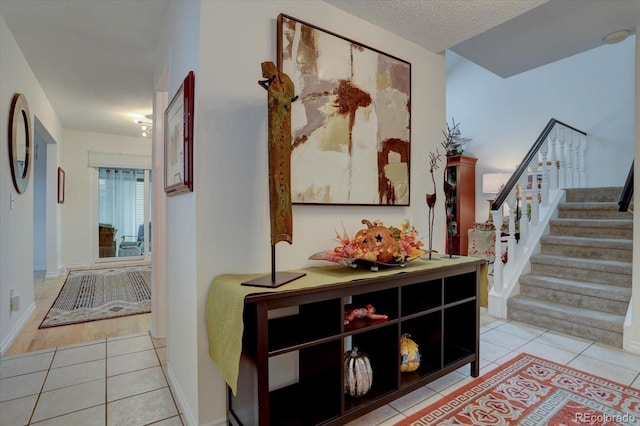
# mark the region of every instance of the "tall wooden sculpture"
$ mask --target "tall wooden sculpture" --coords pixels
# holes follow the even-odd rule
[[[435,215],[434,207],[436,203],[437,197],[436,185],[435,180],[434,173],[438,167],[438,163],[441,159],[440,154],[436,148],[436,153],[431,152],[429,153],[430,159],[430,172],[433,184],[434,192],[430,194],[428,192],[426,195],[426,200],[428,207],[428,224],[429,228],[428,251],[427,251],[429,260],[432,260],[432,253],[437,252],[437,251],[432,249],[434,221]]]
[[[273,62],[263,62],[261,66],[263,79],[258,82],[268,93],[268,140],[270,217],[271,233],[271,276],[261,277],[242,284],[265,287],[277,287],[304,276],[304,273],[286,272],[276,272],[275,247],[278,242],[285,241],[292,244],[292,212],[290,187],[291,127],[291,103],[297,99],[294,92],[294,85],[288,76],[277,69]]]

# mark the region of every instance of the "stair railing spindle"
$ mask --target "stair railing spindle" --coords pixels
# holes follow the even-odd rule
[[[495,246],[494,250],[495,254],[494,269],[494,283],[493,288],[496,294],[502,295],[504,288],[503,278],[502,245],[502,227],[503,219],[502,206],[498,209],[492,210],[492,214],[496,237],[495,240]]]
[[[557,127],[556,125],[549,135],[550,143],[550,160],[551,164],[550,171],[550,188],[554,189],[558,189],[559,186],[558,181],[558,173],[559,163],[557,159]]]
[[[549,199],[549,190],[550,168],[550,164],[547,155],[548,155],[549,139],[547,138],[545,142],[540,149],[540,153],[542,161],[542,184],[541,191],[542,205],[548,205]]]
[[[507,265],[514,264],[518,256],[516,252],[516,236],[515,219],[517,208],[516,188],[514,188],[509,194],[506,201],[509,208],[508,233],[507,239],[508,257]]]
[[[573,187],[581,187],[580,180],[580,167],[581,169],[579,152],[581,148],[581,140],[580,135],[576,132],[574,132],[574,148],[573,150],[574,154],[574,158],[573,165],[574,163],[573,176]]]
[[[565,172],[566,176],[566,188],[574,188],[573,179],[573,132],[568,131],[566,138],[566,145],[567,149],[566,156],[566,168]]]
[[[586,135],[579,135],[581,141],[580,146],[581,147],[580,152],[580,160],[579,181],[581,187],[587,187],[586,178],[587,174],[586,165],[586,158],[587,142]]]
[[[566,166],[564,158],[565,158],[565,131],[564,127],[558,127],[558,148],[559,146],[558,155],[558,161],[559,183],[559,188],[566,188],[566,183],[565,174]]]

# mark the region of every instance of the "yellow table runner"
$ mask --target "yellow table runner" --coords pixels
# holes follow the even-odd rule
[[[242,349],[243,319],[244,301],[246,296],[254,293],[279,292],[310,288],[368,278],[393,275],[405,272],[430,269],[475,262],[480,259],[469,257],[459,257],[451,259],[442,255],[435,255],[432,261],[416,259],[403,268],[397,267],[381,269],[376,273],[364,268],[353,269],[339,265],[306,268],[296,272],[306,272],[306,276],[274,289],[258,287],[244,286],[240,284],[266,274],[248,274],[244,275],[226,274],[215,277],[210,286],[206,306],[206,320],[209,344],[209,352],[211,359],[215,362],[234,395],[236,395],[240,356]],[[487,275],[485,271],[481,275],[482,287],[486,288]]]

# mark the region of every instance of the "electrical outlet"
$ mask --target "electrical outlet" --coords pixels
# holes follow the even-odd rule
[[[10,301],[11,309],[12,311],[16,311],[19,310],[19,306],[20,296],[18,295],[16,295],[11,297],[11,303]]]
[[[14,294],[14,289],[10,289],[10,310],[13,311],[17,311],[19,308],[19,302],[20,296]]]

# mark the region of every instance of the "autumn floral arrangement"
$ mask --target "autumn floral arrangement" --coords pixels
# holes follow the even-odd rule
[[[385,227],[381,221],[371,222],[365,219],[361,221],[368,227],[358,231],[354,237],[350,238],[345,229],[342,234],[336,232],[336,241],[340,244],[333,249],[317,253],[309,257],[310,259],[331,261],[355,268],[358,264],[391,265],[397,265],[404,266],[408,262],[422,256],[427,252],[421,249],[424,244],[418,238],[418,233],[408,220],[401,224],[399,228],[393,226]]]

